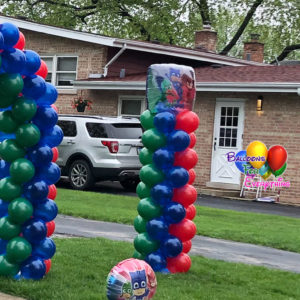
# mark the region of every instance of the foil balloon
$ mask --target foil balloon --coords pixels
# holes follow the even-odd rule
[[[287,158],[287,152],[284,147],[280,146],[281,145],[277,145],[272,147],[271,147],[268,152],[268,163],[272,171],[276,171],[282,168],[286,162]],[[283,173],[282,171],[281,175]]]
[[[259,141],[252,141],[248,146],[246,152],[250,163],[254,168],[259,169],[264,165],[267,160],[268,155],[268,151],[266,145]]]
[[[110,300],[145,300],[153,298],[156,291],[157,286],[157,282],[155,274],[152,268],[144,261],[132,258],[122,261],[112,268],[107,278],[107,298]]]

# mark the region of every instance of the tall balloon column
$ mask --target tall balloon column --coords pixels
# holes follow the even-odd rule
[[[192,185],[195,179],[194,167],[198,160],[197,154],[193,149],[197,140],[194,131],[199,127],[199,117],[191,111],[195,97],[195,82],[193,69],[189,67],[170,64],[150,65],[147,78],[147,95],[148,109],[141,115],[141,122],[145,131],[142,137],[144,147],[141,151],[139,157],[143,166],[140,172],[141,181],[137,188],[137,193],[140,199],[137,210],[139,214],[134,221],[134,226],[138,234],[134,241],[135,250],[134,257],[146,260],[155,271],[171,273],[186,272],[191,268],[191,261],[188,255],[192,245],[191,240],[196,233],[196,226],[192,221],[196,214],[194,203],[197,197],[197,191]]]
[[[1,60],[0,77],[0,142],[0,201],[0,275],[18,278],[35,279],[41,279],[49,270],[51,266],[51,259],[56,250],[55,244],[50,237],[54,231],[55,225],[54,220],[58,211],[54,201],[56,194],[55,184],[60,177],[60,168],[54,163],[59,153],[56,148],[62,140],[63,134],[60,128],[56,125],[58,117],[54,103],[58,97],[55,87],[45,81],[48,72],[47,67],[36,52],[29,50],[24,50],[25,44],[25,37],[15,25],[3,22],[0,26],[0,56]]]

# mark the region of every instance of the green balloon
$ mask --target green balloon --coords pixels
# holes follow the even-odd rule
[[[139,215],[146,220],[150,220],[157,217],[161,216],[162,212],[162,210],[159,204],[157,204],[154,200],[149,197],[147,198],[145,198],[140,201],[137,208]]]
[[[17,264],[13,264],[8,261],[6,257],[7,256],[1,255],[0,258],[0,275],[5,276],[10,276],[12,277],[16,275],[19,271],[19,267]]]
[[[140,259],[140,260],[144,260],[145,259],[145,255],[143,255],[137,251],[135,249],[133,256],[133,258]]]
[[[1,199],[5,201],[11,201],[16,198],[20,196],[22,192],[22,187],[19,185],[13,182],[11,178],[9,177],[7,177],[0,180],[0,199]]]
[[[10,106],[14,103],[15,99],[15,97],[13,96],[9,96],[0,94],[0,108],[6,108]]]
[[[140,181],[138,185],[137,184],[136,192],[138,195],[140,199],[147,198],[145,197],[150,197],[151,193],[151,188],[146,185],[146,184],[141,181]]]
[[[37,108],[36,102],[34,100],[23,97],[19,97],[12,107],[12,114],[14,119],[20,123],[25,123],[23,122],[29,121],[33,118],[36,112]]]
[[[154,116],[156,116],[149,111],[150,110],[145,110],[140,117],[141,124],[145,130],[149,129],[154,128]]]
[[[25,125],[21,125],[16,132],[16,140],[18,144],[24,147],[31,147],[35,145],[39,142],[40,138],[40,131],[38,127],[36,125],[32,124],[23,124]]]
[[[166,145],[166,137],[157,130],[158,129],[152,128],[154,129],[149,129],[143,133],[142,137],[142,141],[145,147],[152,151],[154,151]]]
[[[22,224],[28,220],[29,220],[33,213],[33,209],[32,205],[29,201],[24,198],[17,198],[10,202],[10,203],[8,207],[8,212],[10,220],[14,223],[18,224]]]
[[[13,162],[12,163],[10,167],[10,173],[12,180],[16,183],[21,184],[31,180],[33,177],[35,173],[35,169],[33,164],[28,160],[23,158],[19,158]]]
[[[153,186],[164,180],[164,174],[152,164],[148,164],[150,165],[143,166],[140,171],[139,175],[141,180],[147,185],[152,187]]]
[[[19,235],[21,231],[21,226],[17,224],[12,223],[8,216],[4,217],[3,216],[0,220],[0,238],[5,240],[9,240]]]
[[[279,176],[285,172],[287,165],[287,163],[285,163],[281,168],[275,171],[274,172],[271,168],[272,173],[276,176],[275,177]]]
[[[148,233],[139,233],[134,240],[134,246],[137,251],[143,255],[146,255],[157,250],[159,247],[159,242],[151,239]]]
[[[23,80],[20,74],[11,74],[5,73],[0,75],[0,95],[3,96],[7,96],[14,97],[14,101],[16,100],[16,96],[23,90],[23,86],[24,86]]]
[[[18,126],[18,123],[12,118],[12,114],[11,111],[7,110],[7,111],[0,112],[0,131],[7,133],[14,133],[16,130]]]
[[[149,148],[144,147],[141,151],[139,155],[140,162],[144,165],[150,164],[154,161],[152,161],[153,152],[148,149]]]
[[[8,162],[12,162],[17,159],[25,156],[26,153],[24,149],[17,144],[16,140],[12,139],[5,139],[0,145],[0,155],[2,158],[3,159]]]
[[[32,251],[32,247],[30,243],[25,239],[21,237],[15,237],[8,242],[6,249],[6,256],[8,261],[12,263],[20,263],[22,262],[30,256]]]
[[[134,227],[137,232],[140,233],[146,232],[146,228],[147,220],[138,215],[134,220]]]

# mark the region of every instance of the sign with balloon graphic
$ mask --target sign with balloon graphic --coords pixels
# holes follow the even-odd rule
[[[140,172],[141,181],[137,187],[137,193],[140,199],[137,209],[139,214],[134,221],[134,226],[138,234],[134,241],[135,250],[134,257],[145,260],[155,271],[168,273],[187,272],[191,266],[191,260],[187,253],[191,250],[191,239],[196,235],[196,226],[192,221],[196,214],[196,209],[193,204],[197,197],[197,191],[192,185],[195,179],[195,173],[194,168],[198,160],[197,154],[193,148],[196,142],[194,131],[199,127],[199,118],[192,110],[195,97],[195,78],[193,68],[171,64],[157,64],[149,66],[147,80],[147,95],[148,109],[141,116],[141,123],[145,131],[142,137],[144,147],[141,151],[139,157],[143,166]]]
[[[63,136],[62,130],[56,124],[58,119],[57,110],[54,104],[58,95],[55,87],[45,81],[48,72],[46,63],[41,60],[38,54],[31,50],[24,50],[25,44],[25,37],[16,26],[10,23],[2,23],[0,27],[0,127],[0,255],[0,275],[13,277],[17,279],[21,278],[39,280],[51,269],[51,259],[57,249],[51,237],[55,229],[55,224],[54,220],[58,212],[55,201],[56,193],[55,183],[60,179],[60,169],[55,163],[58,157],[58,151],[56,147],[61,143]]]

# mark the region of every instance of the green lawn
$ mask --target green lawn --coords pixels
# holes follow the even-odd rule
[[[288,250],[300,253],[300,219],[271,215],[240,212],[210,208],[199,206],[196,217],[193,221],[197,224],[198,234],[212,237],[263,245],[281,249]],[[133,221],[137,214],[136,208],[139,201],[139,198],[125,196],[104,194],[92,192],[83,192],[64,189],[58,189],[58,195],[56,199],[60,213],[63,214],[98,220],[108,221],[129,224],[133,224]]]
[[[30,299],[43,300],[49,299],[78,300],[106,299],[106,277],[112,267],[120,261],[131,256],[134,247],[129,243],[109,241],[104,239],[94,239],[75,238],[71,239],[56,239],[57,247],[57,252],[52,262],[52,269],[45,279],[38,281],[16,281],[1,277],[0,284],[0,291]],[[264,299],[262,300],[300,299],[300,274],[271,270],[265,268],[224,262],[197,257],[192,257],[192,267],[187,274],[165,275],[157,273],[158,284],[157,293],[154,299],[163,300],[173,299],[187,300],[208,299],[233,300],[245,299],[250,300]]]

